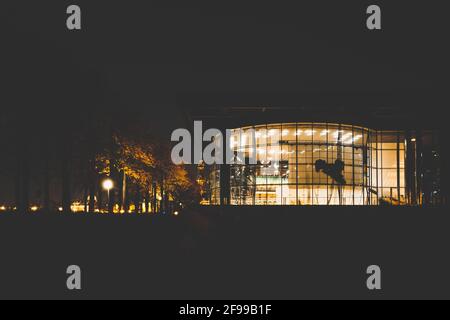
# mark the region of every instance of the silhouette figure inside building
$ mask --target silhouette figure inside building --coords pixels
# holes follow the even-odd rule
[[[346,181],[343,173],[345,165],[343,161],[338,159],[333,163],[335,164],[329,164],[324,160],[319,159],[315,163],[315,168],[316,172],[320,172],[321,171],[328,176],[333,179],[334,182],[339,185],[345,185]]]

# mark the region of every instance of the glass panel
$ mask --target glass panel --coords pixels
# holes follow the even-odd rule
[[[397,150],[383,150],[382,152],[382,156],[381,167],[384,168],[397,168]]]
[[[345,125],[313,123],[286,123],[255,126],[257,165],[236,165],[230,167],[231,203],[236,204],[248,204],[265,205],[269,204],[286,205],[304,204],[315,205],[356,205],[377,204],[381,202],[393,204],[405,203],[405,136],[394,132],[379,132]],[[251,136],[247,131],[253,127],[232,130],[231,144],[234,151],[242,151],[244,159],[251,157]],[[220,190],[217,177],[211,177],[211,198],[218,197]]]

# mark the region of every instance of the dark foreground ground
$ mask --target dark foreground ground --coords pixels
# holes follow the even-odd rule
[[[154,299],[290,299],[313,298],[450,298],[450,216],[447,209],[332,207],[253,207],[233,208],[201,208],[176,216],[103,216],[48,214],[23,215],[17,214],[0,214],[0,298],[131,298]],[[82,268],[82,291],[75,292],[66,290],[66,267],[73,263]],[[366,287],[366,268],[374,263],[382,268],[382,292],[368,291]]]

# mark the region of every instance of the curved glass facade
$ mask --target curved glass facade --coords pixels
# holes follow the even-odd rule
[[[232,152],[246,159],[254,158],[254,162],[245,161],[210,171],[211,204],[219,204],[220,188],[225,188],[220,182],[223,177],[219,170],[229,170],[225,176],[229,183],[226,192],[229,196],[229,204],[234,205],[376,205],[384,203],[395,204],[408,204],[405,194],[405,151],[406,141],[402,132],[372,130],[368,128],[341,124],[321,123],[279,123],[240,128],[232,130],[230,144]]]

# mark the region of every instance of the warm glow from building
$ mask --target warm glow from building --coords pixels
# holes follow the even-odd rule
[[[280,124],[266,124],[232,130],[231,138],[237,143],[232,147],[232,152],[241,152],[244,159],[250,159],[251,151],[255,150],[256,164],[230,166],[230,181],[221,185],[219,171],[212,171],[209,182],[211,198],[201,204],[219,204],[222,186],[225,190],[221,193],[229,195],[229,203],[233,205],[375,205],[383,203],[407,204],[405,156],[406,152],[405,134],[400,131],[383,131],[349,125],[326,123],[282,123]],[[268,132],[267,137],[263,134],[259,135],[255,145],[248,139],[238,139],[247,131]],[[342,168],[338,167],[336,163],[342,163]]]
[[[71,207],[71,211],[76,213],[83,212],[85,211],[84,204],[83,204],[79,202],[76,202],[72,203]]]

